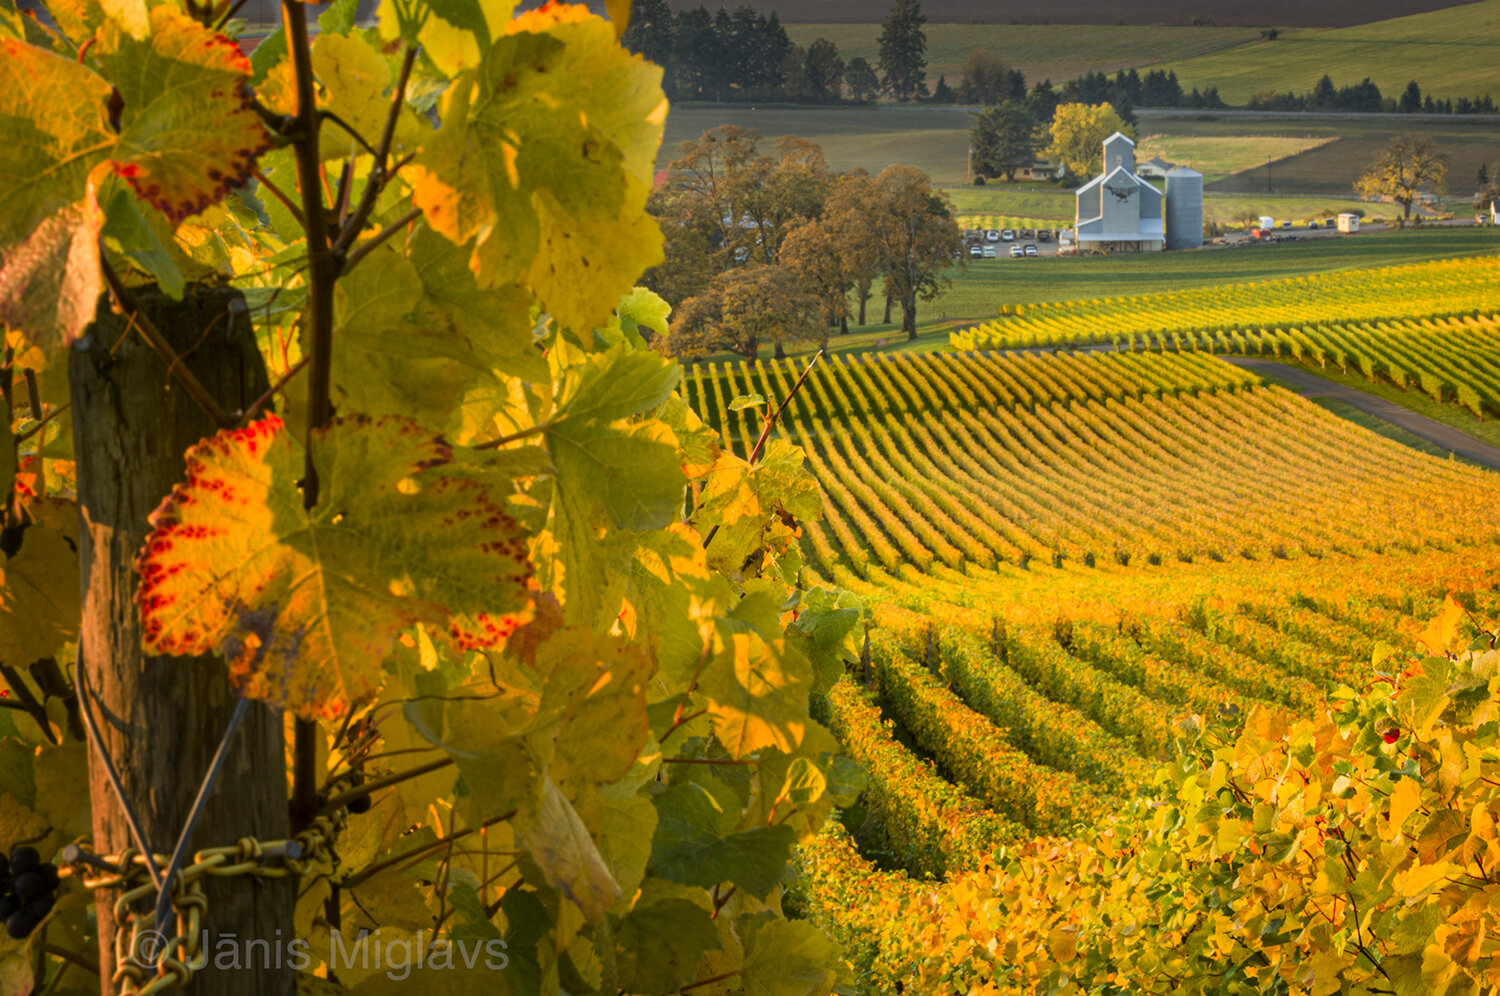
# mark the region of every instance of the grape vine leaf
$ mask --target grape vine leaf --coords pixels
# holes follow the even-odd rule
[[[66,641],[76,638],[81,609],[78,586],[77,533],[77,508],[75,504],[57,499],[35,499],[28,506],[34,521],[24,529],[19,549],[11,556],[0,555],[0,637],[0,661],[29,663],[55,654]]]
[[[0,500],[9,501],[15,484],[18,462],[17,437],[12,430],[13,415],[9,400],[0,395]]]
[[[540,797],[522,811],[515,820],[517,843],[529,853],[549,884],[578,905],[588,923],[599,923],[619,898],[621,891],[588,831],[574,808],[551,778],[544,776],[541,781]]]
[[[109,126],[106,106],[111,90],[109,82],[74,60],[55,55],[14,40],[0,41],[0,188],[6,195],[0,202],[0,258],[7,257],[13,247],[48,218],[75,203],[92,169],[113,147],[117,138]]]
[[[372,145],[378,145],[392,104],[386,90],[394,84],[389,64],[362,35],[325,34],[318,36],[312,52],[313,70],[321,86],[318,106],[336,114]],[[422,124],[408,106],[403,106],[392,141],[392,153],[398,158],[416,149],[430,129]],[[326,129],[320,149],[323,158],[346,159],[349,155],[364,152],[363,148],[345,129]]]
[[[154,529],[136,563],[142,579],[137,595],[148,654],[223,653],[242,692],[308,716],[337,716],[379,688],[382,664],[399,632],[419,622],[456,650],[499,645],[529,609],[530,565],[522,532],[505,510],[503,489],[475,479],[444,441],[403,418],[338,420],[312,437],[321,490],[319,504],[307,511],[298,483],[305,474],[303,450],[277,417],[271,416],[242,429],[222,432],[188,450],[187,475],[150,518]]]
[[[787,754],[795,754],[814,726],[807,716],[807,702],[813,678],[811,665],[800,652],[789,646],[779,627],[777,606],[765,592],[748,593],[728,615],[716,621],[715,654],[703,671],[699,687],[708,700],[708,710],[717,737],[735,760],[766,747],[775,747]]]
[[[839,946],[809,922],[774,919],[762,923],[747,939],[741,977],[746,996],[819,996],[830,991],[837,976],[828,966],[838,960]]]
[[[151,35],[139,41],[113,23],[105,24],[93,55],[106,75],[116,82],[123,104],[118,141],[111,155],[117,172],[129,182],[136,193],[176,223],[220,201],[230,188],[248,180],[258,154],[270,146],[270,136],[251,105],[246,85],[252,72],[251,63],[235,43],[167,5],[151,8]]]
[[[560,393],[558,416],[573,419],[583,418],[610,421],[653,409],[665,402],[680,381],[681,371],[677,363],[649,350],[637,349],[623,343],[590,358],[589,362],[568,369]]]
[[[664,996],[693,981],[695,970],[703,954],[721,947],[716,925],[709,910],[685,898],[665,898],[649,903],[644,901],[631,910],[619,926],[618,940],[626,954],[621,965],[622,982],[628,992]]]
[[[707,789],[693,781],[669,787],[651,798],[659,816],[650,863],[653,872],[670,881],[707,888],[730,881],[758,897],[767,896],[780,880],[798,835],[788,826],[763,826],[721,837],[720,823],[725,814],[721,805]]]
[[[443,124],[412,165],[413,198],[435,229],[459,245],[475,240],[471,264],[482,287],[515,281],[529,285],[562,326],[584,331],[600,325],[642,270],[660,259],[660,232],[643,211],[667,106],[659,88],[661,70],[617,47],[609,23],[566,5],[550,5],[548,14],[530,14],[512,21],[490,49],[479,72],[465,71],[444,101]]]

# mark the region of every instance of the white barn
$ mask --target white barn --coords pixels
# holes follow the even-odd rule
[[[1075,228],[1079,251],[1132,252],[1162,251],[1165,244],[1163,192],[1135,173],[1135,142],[1117,131],[1103,142],[1104,162],[1102,174],[1076,191]]]

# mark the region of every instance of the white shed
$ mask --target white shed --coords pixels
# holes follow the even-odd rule
[[[1359,230],[1359,216],[1352,213],[1340,213],[1337,217],[1337,230],[1346,233],[1357,233]]]

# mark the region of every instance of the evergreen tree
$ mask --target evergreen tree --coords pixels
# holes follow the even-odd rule
[[[846,70],[845,63],[839,55],[836,44],[824,38],[818,38],[807,49],[804,64],[804,78],[808,97],[816,101],[829,101],[839,99]]]
[[[976,115],[977,121],[971,130],[972,168],[975,174],[988,177],[1003,176],[1008,181],[1013,180],[1017,170],[1032,163],[1035,158],[1037,120],[1025,102],[1008,101]]]
[[[845,79],[854,100],[862,102],[870,100],[879,93],[880,81],[874,69],[864,57],[858,56],[850,60],[845,70]]]
[[[911,100],[925,94],[926,40],[922,25],[927,22],[916,0],[895,0],[879,38],[879,66],[884,86],[898,102]]]
[[[1408,84],[1400,99],[1399,106],[1400,111],[1404,113],[1411,113],[1420,112],[1422,105],[1422,95],[1418,83],[1412,79]]]
[[[945,75],[940,75],[939,79],[932,96],[932,102],[936,104],[953,104],[957,102],[957,94],[946,82]]]
[[[672,12],[668,0],[633,0],[629,23],[621,41],[627,49],[669,70],[663,86],[670,93],[671,68],[673,60],[674,29]]]

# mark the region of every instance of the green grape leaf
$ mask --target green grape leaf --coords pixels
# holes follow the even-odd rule
[[[759,394],[750,394],[735,397],[728,405],[729,411],[734,412],[738,412],[749,408],[761,406],[766,404],[766,398]]]
[[[358,0],[334,0],[318,17],[320,39],[333,34],[347,35],[355,26],[358,4]]]
[[[252,72],[252,83],[258,87],[272,70],[287,58],[288,52],[285,31],[283,25],[278,25],[261,40],[249,55]]]
[[[529,853],[548,883],[578,905],[588,923],[598,923],[620,897],[621,890],[576,811],[552,780],[544,777],[541,784],[541,798],[525,809],[516,819],[517,843]]]
[[[580,419],[568,419],[550,429],[547,434],[560,488],[585,501],[598,502],[617,528],[632,530],[663,528],[680,513],[686,482],[678,458],[675,438],[666,424],[656,419],[633,423],[601,424]]]
[[[123,102],[120,136],[112,155],[116,171],[130,183],[136,193],[176,223],[222,200],[229,189],[248,179],[258,154],[270,146],[270,136],[250,104],[246,85],[253,70],[249,60],[233,42],[165,4],[151,9],[151,35],[139,41],[112,23],[105,23],[93,55],[106,75],[116,82]]]
[[[154,530],[136,563],[143,577],[137,595],[148,654],[223,653],[242,692],[308,716],[335,716],[377,691],[383,663],[398,632],[419,622],[457,650],[500,644],[528,608],[530,571],[524,535],[505,510],[503,492],[468,473],[445,442],[402,418],[338,420],[313,435],[313,458],[320,480],[320,503],[306,511],[298,483],[305,473],[303,449],[274,415],[240,430],[224,431],[187,451],[187,481],[175,488],[151,517]]]
[[[599,842],[599,852],[625,896],[633,894],[643,880],[651,852],[651,843],[658,822],[655,808],[648,797],[638,794],[622,794],[612,791],[615,786],[606,786],[603,791],[605,806]]]
[[[532,334],[531,303],[528,293],[512,284],[488,290],[480,290],[468,265],[470,251],[452,243],[425,224],[418,226],[411,243],[411,259],[424,292],[415,309],[427,325],[450,328],[467,339],[476,353],[493,368],[536,384],[550,379],[550,373]]]
[[[687,899],[670,898],[636,906],[621,922],[618,934],[619,944],[627,954],[622,970],[622,981],[628,992],[664,996],[678,991],[680,987],[694,981],[696,968],[704,952],[721,948],[717,927],[709,910]]]
[[[670,304],[648,288],[638,286],[633,288],[620,301],[615,310],[624,329],[638,332],[641,327],[647,328],[659,335],[667,335],[669,327]]]
[[[590,357],[588,362],[569,369],[562,388],[558,411],[558,417],[611,421],[657,408],[665,402],[680,381],[681,371],[677,363],[649,350],[636,349],[622,343],[601,354]]]
[[[186,279],[173,257],[171,250],[160,238],[140,209],[138,200],[121,185],[110,197],[105,210],[105,221],[100,234],[117,250],[150,275],[166,294],[176,300],[181,300],[186,284]]]
[[[811,923],[806,921],[768,920],[748,937],[741,972],[741,980],[746,996],[819,996],[829,992],[836,978],[835,965],[840,953],[838,945]]]
[[[757,897],[767,896],[780,880],[797,837],[793,829],[786,826],[765,826],[721,837],[720,824],[726,813],[708,789],[694,782],[675,785],[652,797],[659,817],[653,844],[651,866],[655,873],[670,881],[707,888],[730,881]]]
[[[20,548],[9,558],[0,553],[0,661],[23,665],[54,655],[65,642],[76,638],[81,614],[77,559],[78,517],[76,504],[56,499],[36,499],[28,505],[34,520],[24,531]]]
[[[99,5],[104,15],[125,30],[133,39],[143,40],[150,34],[152,29],[146,0],[99,0]]]
[[[659,88],[660,71],[616,46],[609,24],[578,9],[555,8],[518,17],[492,45],[478,74],[466,73],[456,81],[443,107],[443,125],[412,164],[413,199],[436,230],[459,245],[474,241],[472,266],[482,287],[517,281],[532,286],[542,305],[564,327],[582,331],[601,325],[641,272],[660,259],[660,232],[643,211],[666,110]]]

